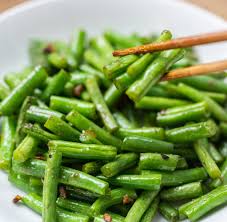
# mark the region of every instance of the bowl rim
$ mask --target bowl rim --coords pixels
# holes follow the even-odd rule
[[[13,16],[17,16],[16,15],[35,8],[38,7],[52,3],[57,2],[63,2],[63,0],[40,0],[38,1],[26,1],[18,4],[0,13],[0,25],[6,20]],[[193,10],[195,10],[199,13],[202,13],[206,15],[207,16],[211,17],[217,21],[218,22],[223,24],[221,25],[227,25],[227,21],[223,18],[221,16],[214,14],[216,13],[211,12],[206,9],[192,3],[188,2],[185,0],[159,0],[159,2],[162,2],[166,4],[173,4],[180,5],[183,7],[189,7]]]

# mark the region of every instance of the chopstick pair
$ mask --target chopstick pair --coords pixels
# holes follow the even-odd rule
[[[190,47],[193,46],[207,44],[216,42],[227,41],[227,30],[225,31],[216,32],[210,33],[180,38],[175,39],[164,42],[158,43],[153,43],[134,47],[126,49],[118,50],[114,51],[113,54],[115,56],[122,56],[132,54],[141,54],[150,53],[156,51],[166,50],[170,49]],[[162,79],[162,81],[191,76],[201,75],[209,73],[214,73],[219,71],[223,71],[227,69],[227,59],[225,60],[219,61],[192,66],[171,71],[165,75]]]

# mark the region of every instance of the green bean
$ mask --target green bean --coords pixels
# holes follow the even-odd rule
[[[22,132],[22,128],[23,126],[26,122],[27,121],[26,116],[27,108],[28,110],[30,106],[35,104],[37,101],[38,100],[34,97],[29,96],[27,97],[26,97],[20,109],[17,121],[16,129],[16,133],[15,137],[16,145],[20,145],[19,144],[25,136],[26,135]]]
[[[131,99],[134,101],[138,101],[149,91],[151,87],[157,83],[164,74],[169,68],[170,66],[180,59],[181,59],[185,52],[181,49],[175,49],[173,50],[168,50],[160,54],[146,69],[140,78],[133,83],[127,90],[126,93],[129,97]]]
[[[57,200],[56,204],[60,207],[66,210],[67,210],[78,213],[89,216],[89,218],[92,218],[93,215],[91,214],[90,209],[90,204],[89,204],[85,202],[78,201],[66,199],[59,197]]]
[[[223,122],[221,122],[219,127],[220,127],[221,132],[224,137],[227,137],[227,123]]]
[[[60,222],[87,222],[89,221],[89,217],[78,213],[74,213],[64,210],[60,208],[57,208],[56,211],[57,217],[57,221]],[[29,193],[29,194],[23,197],[22,198],[21,200],[25,205],[33,210],[39,214],[43,213],[42,212],[43,205],[42,202],[42,197],[39,196],[33,193]]]
[[[101,71],[103,70],[103,67],[105,63],[105,59],[101,58],[100,54],[99,56],[98,54],[95,50],[91,49],[87,49],[84,54],[84,58],[86,62],[98,70]]]
[[[155,127],[143,127],[141,128],[128,129],[126,128],[119,128],[115,135],[121,139],[123,139],[127,137],[134,136],[138,136],[150,138],[161,140],[165,139],[164,138],[164,130],[163,128]]]
[[[144,213],[140,221],[141,222],[151,222],[155,216],[157,212],[159,203],[159,199],[157,196],[152,202],[148,208]]]
[[[180,127],[172,129],[166,131],[166,139],[171,142],[178,143],[182,143],[187,142],[194,141],[201,138],[207,138],[215,135],[217,131],[217,127],[214,121],[210,120],[207,121],[198,123],[189,124],[181,127]]]
[[[108,88],[111,84],[110,80],[107,79],[101,69],[101,71],[100,71],[94,68],[87,64],[83,64],[80,66],[80,70],[81,70],[86,73],[86,74],[96,76],[99,80],[100,78],[100,80],[102,84],[105,88]]]
[[[131,207],[131,203],[126,204],[128,205],[120,204],[118,204],[113,206],[110,208],[108,209],[112,212],[117,213],[117,214],[122,216],[124,217],[126,216],[128,212]]]
[[[96,50],[101,57],[105,59],[105,63],[111,62],[113,59],[112,53],[113,49],[113,48],[106,38],[103,36],[99,36],[90,40],[92,41],[90,42],[92,47]]]
[[[89,93],[87,91],[83,91],[80,96],[82,100],[89,102],[91,101],[91,99]]]
[[[124,73],[114,79],[113,81],[116,87],[119,91],[123,92],[127,89],[128,89],[131,84],[135,81],[135,79],[131,77],[126,73]]]
[[[104,65],[103,71],[105,75],[107,78],[112,80],[113,79],[124,73],[127,69],[127,67],[138,59],[139,57],[135,55],[129,55],[121,57],[116,60],[112,61],[113,62],[109,64],[105,66]]]
[[[182,214],[186,216],[191,220],[189,221],[195,221],[197,220],[204,215],[214,208],[222,204],[227,202],[227,185],[223,185],[200,197],[186,204],[181,206],[179,209],[180,214]]]
[[[227,98],[226,94],[222,93],[210,92],[204,91],[200,91],[203,93],[207,96],[214,100],[215,101],[220,104],[224,104],[225,103]]]
[[[126,154],[121,154],[117,156],[116,156],[115,160],[106,164],[101,167],[101,171],[103,175],[107,177],[111,177],[116,175],[125,170],[133,166],[137,163],[138,157],[138,155],[134,153],[124,153]]]
[[[175,222],[178,221],[179,215],[178,211],[171,205],[169,203],[165,202],[161,202],[159,205],[159,211],[167,221],[171,222]]]
[[[106,178],[99,176],[98,178],[105,180],[111,184],[117,186],[121,186],[127,188],[135,189],[150,190],[159,190],[161,185],[161,178],[162,180],[161,174],[156,174],[152,175],[150,174],[148,175],[121,175],[114,177],[110,178]]]
[[[176,169],[187,169],[188,168],[188,164],[185,158],[183,157],[179,157],[179,159],[177,163]]]
[[[224,157],[222,155],[215,146],[211,143],[208,143],[210,144],[206,147],[208,152],[209,152],[210,155],[216,163],[220,163],[224,161]]]
[[[10,72],[11,73],[7,73],[4,77],[4,81],[10,89],[13,89],[22,81],[17,77],[18,73]]]
[[[47,120],[44,125],[45,127],[56,135],[63,139],[63,140],[74,141],[79,141],[80,132],[75,129],[72,127],[70,125],[60,118],[56,116],[50,116]]]
[[[189,108],[181,111],[179,106],[179,111],[173,112],[172,113],[171,108],[166,110],[159,113],[158,112],[157,118],[157,122],[159,125],[168,126],[181,125],[181,124],[193,121],[196,121],[207,118],[209,116],[209,112],[207,110],[206,104],[204,103],[202,103],[201,107],[195,108],[193,108],[193,105],[188,105],[181,107],[187,107]],[[177,108],[172,108],[173,109],[175,110]]]
[[[103,162],[99,161],[92,161],[94,162],[90,162],[83,164],[82,169],[82,171],[88,174],[92,175],[96,175],[101,172],[100,171],[100,170],[103,165]]]
[[[60,137],[51,133],[48,133],[50,132],[44,130],[37,124],[26,123],[23,127],[22,129],[24,133],[26,133],[31,136],[36,138],[47,143],[48,142],[51,140],[56,140],[60,139]]]
[[[210,183],[209,185],[211,188],[215,188],[223,184],[223,185],[227,185],[227,158],[223,163],[220,168],[221,172],[221,178],[217,178]]]
[[[2,100],[6,98],[10,93],[10,89],[5,85],[6,84],[0,83],[0,100]]]
[[[71,51],[74,57],[79,64],[82,60],[86,44],[86,32],[83,30],[81,29],[79,30],[74,31],[71,41],[70,46]]]
[[[152,61],[159,53],[148,53],[144,55],[143,56],[133,63],[128,67],[127,72],[129,76],[136,77],[140,75],[147,67]],[[156,43],[166,41],[171,39],[172,37],[172,33],[167,30],[166,30],[161,33],[161,34],[154,42]]]
[[[42,187],[43,186],[43,182],[42,179],[35,177],[30,177],[29,180],[29,185],[38,187]]]
[[[212,158],[209,154],[208,150],[207,152],[207,148],[209,145],[208,140],[204,138],[205,139],[201,139],[194,142],[194,149],[203,166],[206,170],[209,176],[214,179],[216,178],[220,178],[221,174],[220,170],[213,159]]]
[[[44,90],[41,96],[41,99],[48,102],[51,96],[54,95],[58,95],[62,93],[64,89],[66,82],[68,82],[69,78],[69,77],[68,73],[63,70],[60,70],[58,74],[57,74],[53,77],[52,78]]]
[[[126,217],[125,218],[125,222],[139,222],[141,219],[143,215],[146,211],[158,193],[158,191],[143,191],[140,195],[139,197],[134,203],[128,213]]]
[[[42,213],[43,221],[46,222],[56,222],[57,217],[56,208],[57,191],[58,187],[58,181],[60,169],[60,167],[62,159],[62,155],[59,151],[54,149],[50,149],[48,155],[45,172],[43,188],[43,204]]]
[[[28,135],[22,140],[22,141],[19,145],[15,150],[13,154],[14,161],[15,160],[19,162],[24,162],[30,158],[33,158],[35,155],[37,151],[39,140],[35,138]]]
[[[111,190],[109,195],[99,197],[92,205],[91,208],[90,208],[94,216],[98,215],[105,212],[106,209],[113,205],[115,205],[121,203],[122,203],[124,198],[136,199],[137,196],[135,191],[133,190],[122,188],[116,188],[118,189]]]
[[[223,157],[227,158],[227,143],[225,142],[223,142],[220,147],[219,150],[219,151]]]
[[[1,137],[0,156],[0,169],[7,170],[8,170],[11,168],[11,164],[14,148],[15,150],[15,121],[14,117],[12,117],[4,116],[2,122],[2,133]]]
[[[177,170],[173,172],[155,171],[142,170],[144,171],[140,172],[145,175],[154,174],[154,173],[161,174],[162,176],[162,185],[165,186],[177,186],[183,184],[207,179],[207,174],[205,169],[201,167],[202,168],[195,168],[183,170]]]
[[[57,111],[67,114],[73,110],[75,110],[79,112],[89,118],[94,119],[96,118],[96,113],[94,104],[76,99],[68,98],[65,97],[51,96],[50,101],[50,108]]]
[[[66,186],[66,190],[68,197],[74,199],[82,201],[87,201],[85,202],[93,203],[99,196],[100,198],[100,195],[96,193],[90,191],[77,188],[73,187]]]
[[[215,118],[221,121],[227,121],[227,114],[223,108],[213,100],[209,97],[197,90],[193,88],[182,83],[181,82],[178,86],[178,89],[182,94],[183,95],[192,100],[196,102],[206,101],[208,108]]]
[[[91,191],[102,195],[106,194],[106,193],[108,189],[108,183],[92,176],[80,171],[70,168],[61,166],[60,173],[58,180],[59,182],[60,183],[73,186]],[[14,162],[13,163],[13,170],[18,173],[43,178],[45,173],[46,161],[31,159],[22,164],[18,164]]]
[[[89,130],[82,130],[82,133],[81,133],[79,138],[80,142],[87,144],[102,144],[97,138],[96,140],[96,135],[93,131]]]
[[[118,48],[127,48],[132,47],[138,45],[142,44],[141,43],[138,39],[138,38],[133,35],[128,35],[126,36],[111,30],[107,30],[106,32],[105,30],[104,36],[114,45]]]
[[[113,115],[118,125],[122,128],[135,128],[135,124],[128,120],[124,115],[124,114],[118,111],[116,112],[114,112]]]
[[[104,95],[104,99],[108,107],[111,107],[115,105],[119,100],[123,93],[120,90],[119,91],[113,83],[107,90]]]
[[[108,131],[112,132],[116,130],[118,127],[118,126],[115,120],[109,110],[105,102],[103,97],[96,80],[94,79],[96,78],[91,78],[86,80],[86,87],[90,95],[91,99],[95,105],[96,108],[104,124]]]
[[[188,199],[192,199],[203,195],[203,191],[201,182],[192,182],[194,183],[190,183],[179,186],[173,188],[169,188],[162,191],[161,190],[160,197],[162,199],[168,201],[178,201]]]
[[[42,187],[33,186],[29,184],[30,177],[26,175],[22,174],[18,174],[14,172],[11,170],[8,175],[8,181],[15,186],[21,190],[25,192],[32,192],[37,194],[42,195]]]
[[[54,148],[59,150],[60,151],[61,151],[63,156],[73,158],[82,159],[93,160],[91,159],[98,160],[110,160],[114,159],[117,153],[117,149],[114,147],[109,145],[89,144],[84,144],[73,142],[69,142],[58,140],[53,140],[48,143],[49,148]]]
[[[139,167],[141,169],[153,169],[160,170],[173,171],[176,169],[178,161],[179,161],[179,157],[178,155],[168,154],[169,155],[165,154],[149,153],[142,153],[140,154]]]
[[[47,75],[44,69],[45,68],[43,68],[39,66],[34,69],[35,70],[15,88],[12,91],[1,103],[0,106],[0,113],[3,115],[9,115],[15,112],[19,107],[27,96],[31,94],[35,88],[39,86],[44,82],[47,77]]]
[[[37,106],[31,105],[26,111],[26,117],[29,121],[36,122],[42,124],[44,124],[47,120],[49,117],[54,116],[54,117],[63,119],[64,117],[65,116],[61,113],[57,111],[52,110],[48,108],[41,108]]]
[[[68,64],[66,57],[66,56],[56,52],[53,52],[49,54],[48,57],[48,62],[53,66],[56,68],[60,69],[64,69],[67,68]]]
[[[226,94],[227,92],[226,84],[225,82],[214,78],[210,76],[194,76],[192,77],[182,78],[181,77],[180,82],[184,82],[183,83],[199,89],[202,90],[208,91],[212,91]],[[175,82],[179,82],[179,80],[174,80]]]
[[[78,129],[81,130],[92,130],[96,135],[97,139],[104,143],[105,144],[112,145],[118,147],[122,146],[121,145],[121,140],[118,139],[107,132],[91,121],[74,110],[75,111],[73,111],[67,115],[66,119]]]
[[[173,149],[173,145],[174,144],[163,141],[149,138],[136,136],[129,136],[131,137],[126,137],[123,141],[122,146],[122,150],[126,150],[136,152],[150,152],[167,153],[172,153]]]
[[[175,99],[169,98],[157,97],[145,96],[138,102],[136,102],[135,106],[136,108],[152,110],[160,110],[169,108],[173,107],[186,105],[190,103],[189,102],[185,100]]]

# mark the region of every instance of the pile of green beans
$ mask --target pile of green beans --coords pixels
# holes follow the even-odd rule
[[[141,36],[137,34],[125,35],[108,30],[104,34],[90,39],[84,30],[75,30],[69,43],[57,41],[32,40],[29,47],[30,65],[19,72],[6,74],[0,86],[0,112],[1,118],[0,169],[8,173],[8,180],[27,194],[23,196],[15,196],[14,203],[19,201],[42,216],[44,222],[152,222],[158,211],[167,221],[175,222],[185,218],[196,221],[218,206],[227,204],[227,112],[226,108],[227,86],[224,80],[226,73],[221,73],[217,79],[209,73],[205,76],[185,78],[168,82],[158,82],[169,70],[194,65],[199,60],[193,49],[177,49],[139,55],[132,55],[116,58],[112,57],[112,51],[116,49],[130,47],[154,41],[163,42],[172,38],[171,32],[166,30],[157,37]]]

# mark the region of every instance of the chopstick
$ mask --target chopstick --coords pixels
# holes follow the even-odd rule
[[[122,56],[132,54],[143,54],[151,52],[165,50],[177,48],[181,48],[188,47],[205,44],[223,41],[227,40],[227,29],[223,31],[215,32],[192,36],[180,38],[175,39],[164,42],[158,43],[153,43],[134,47],[125,49],[117,50],[113,52],[113,56]]]
[[[218,61],[209,63],[201,64],[184,68],[176,69],[171,71],[164,76],[161,80],[162,81],[164,81],[176,79],[185,77],[201,75],[209,73],[211,73],[215,74],[215,72],[227,70],[227,60],[221,60],[223,61]]]

